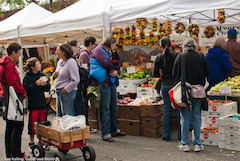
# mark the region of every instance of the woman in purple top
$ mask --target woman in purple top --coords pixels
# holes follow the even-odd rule
[[[112,70],[110,69],[113,67],[113,63],[108,60],[104,52],[105,51],[109,54],[111,50],[115,49],[117,42],[115,38],[113,37],[106,37],[102,42],[102,43],[97,46],[94,50],[92,56],[94,58],[105,68],[109,71],[111,70],[111,71],[112,72],[107,75],[105,80],[102,84],[100,91],[101,95],[100,108],[100,119],[102,135],[103,140],[107,141],[112,142],[114,141],[113,137],[116,136],[125,136],[126,134],[125,132],[121,132],[118,128],[117,117],[117,111],[118,109],[117,100],[116,83],[111,83],[111,81],[109,81],[110,77],[110,75],[115,78],[119,73],[120,75],[120,65],[117,70]],[[99,84],[97,80],[93,78],[92,77],[92,81],[91,85],[96,86]]]
[[[64,115],[69,115],[73,116],[75,114],[74,109],[74,101],[76,96],[77,86],[80,80],[78,68],[77,63],[72,57],[73,53],[69,44],[63,44],[59,46],[58,45],[56,52],[56,53],[60,59],[57,64],[57,66],[56,71],[52,74],[55,79],[55,86],[57,95],[56,104],[57,108],[56,117],[60,117]]]

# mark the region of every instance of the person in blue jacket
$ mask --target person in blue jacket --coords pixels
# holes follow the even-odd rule
[[[232,64],[230,58],[228,54],[225,50],[226,44],[225,38],[221,36],[216,39],[213,44],[214,47],[210,49],[209,50],[207,55],[206,56],[207,59],[211,67],[211,71],[209,77],[208,75],[207,79],[209,83],[209,89],[213,86],[226,79],[227,77],[228,79],[228,75],[232,70],[233,69]]]

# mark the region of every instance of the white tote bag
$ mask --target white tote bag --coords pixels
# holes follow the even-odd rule
[[[14,86],[5,86],[4,92],[3,109],[4,114],[3,117],[4,120],[19,121],[23,121],[23,104],[21,100],[18,97],[13,87]]]

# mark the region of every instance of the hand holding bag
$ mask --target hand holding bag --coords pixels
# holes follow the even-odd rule
[[[104,82],[106,78],[107,74],[107,69],[104,68],[97,60],[98,59],[93,58],[91,54],[90,67],[89,78],[92,77],[98,81],[99,83],[100,84]],[[104,49],[100,47],[105,54],[107,59],[109,59],[109,55],[108,54]]]
[[[181,109],[190,105],[191,105],[191,101],[190,96],[192,85],[186,82],[185,83],[186,78],[185,61],[185,54],[183,54],[181,58],[181,81],[174,86],[168,93],[170,97],[171,103],[173,108],[180,109]]]
[[[3,107],[3,118],[4,120],[19,121],[23,121],[23,101],[20,95],[18,95],[15,91],[14,87],[12,86],[7,86],[6,77],[6,75],[4,79],[5,84],[4,89]],[[8,63],[7,63],[5,71],[5,75],[6,73],[6,71]]]

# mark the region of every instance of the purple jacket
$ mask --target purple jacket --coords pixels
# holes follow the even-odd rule
[[[82,49],[80,50],[79,63],[80,67],[83,67],[83,64],[87,64],[88,70],[90,70],[90,58],[91,54],[88,50],[84,49]]]
[[[103,52],[101,48],[103,48],[105,50],[104,46],[102,45],[104,44],[100,44],[94,49],[93,56],[92,54],[93,58],[97,59],[97,60],[105,69],[109,69],[109,70],[113,67],[113,63],[109,61],[106,57],[104,52]],[[99,84],[97,80],[93,78],[92,79],[91,85],[97,86]],[[106,76],[106,78],[104,82],[102,84],[103,86],[107,86],[108,82],[108,76]],[[117,70],[119,74],[120,72],[120,65],[118,70]]]

